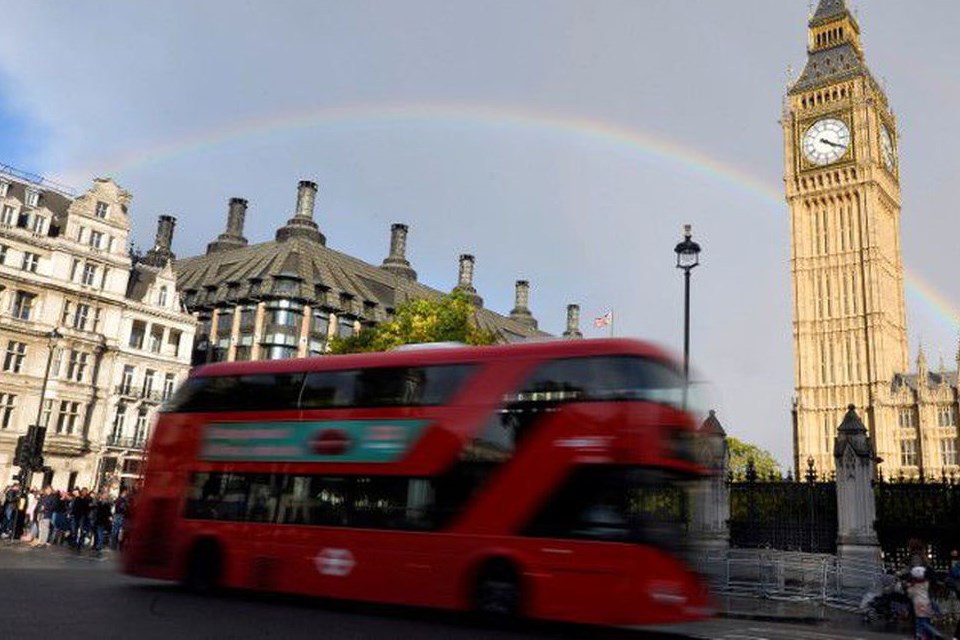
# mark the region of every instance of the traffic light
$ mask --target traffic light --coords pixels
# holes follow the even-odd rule
[[[28,446],[27,436],[19,436],[17,440],[14,456],[13,463],[14,466],[23,467],[26,465],[27,461],[26,461]]]

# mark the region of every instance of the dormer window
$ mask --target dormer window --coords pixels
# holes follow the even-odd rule
[[[9,183],[6,181],[0,181],[0,197],[6,197],[8,193],[9,187]]]
[[[39,202],[40,192],[32,189],[27,189],[25,197],[25,202],[26,206],[33,207],[38,206]]]
[[[161,307],[165,307],[167,304],[168,294],[168,290],[166,286],[161,286],[158,293],[158,305]]]
[[[105,219],[108,215],[109,211],[109,205],[102,201],[97,201],[95,209],[95,214],[97,218]]]
[[[42,235],[46,232],[47,226],[47,221],[45,217],[40,215],[37,215],[33,217],[31,229],[34,234]]]

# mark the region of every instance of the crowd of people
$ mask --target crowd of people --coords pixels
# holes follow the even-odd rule
[[[29,542],[33,547],[68,546],[79,552],[87,548],[100,555],[105,546],[113,550],[119,549],[124,539],[124,522],[129,510],[130,500],[127,489],[122,489],[115,499],[108,491],[92,492],[85,487],[68,491],[56,491],[50,486],[37,489],[25,490],[17,481],[5,488],[2,494],[3,508],[0,514],[0,539],[19,539]]]

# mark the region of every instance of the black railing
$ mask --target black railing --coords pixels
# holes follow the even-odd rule
[[[876,529],[885,560],[889,565],[897,567],[906,566],[910,555],[908,547],[911,538],[920,541],[929,555],[931,564],[936,568],[945,571],[951,567],[950,551],[960,546],[957,540],[957,533],[960,529],[960,483],[955,475],[943,475],[928,479],[922,475],[914,480],[900,477],[888,481],[882,477],[873,485],[876,502]]]
[[[730,546],[742,548],[763,548],[820,553],[836,553],[838,531],[836,485],[833,481],[821,481],[811,472],[803,482],[776,477],[765,479],[759,478],[751,465],[744,480],[730,482]]]
[[[140,436],[128,437],[115,434],[110,434],[107,439],[107,446],[142,450],[146,444],[146,436]]]

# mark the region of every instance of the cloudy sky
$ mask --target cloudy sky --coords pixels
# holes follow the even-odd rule
[[[317,219],[331,246],[379,264],[386,252],[391,221],[411,224],[409,256],[424,282],[445,290],[454,286],[459,253],[477,255],[477,287],[491,309],[509,311],[515,278],[532,280],[532,308],[546,331],[561,332],[567,302],[582,304],[587,335],[589,320],[613,308],[618,335],[641,336],[680,350],[682,285],[672,251],[682,223],[690,222],[704,249],[703,264],[694,274],[692,352],[699,379],[710,381],[712,401],[729,432],[768,447],[782,460],[789,460],[792,357],[787,209],[782,198],[782,135],[778,122],[789,65],[799,72],[805,60],[806,0],[512,0],[298,1],[85,1],[9,3],[0,22],[0,161],[86,189],[94,176],[110,175],[135,195],[132,210],[136,242],[149,247],[159,213],[178,216],[175,250],[181,256],[197,254],[223,229],[228,198],[241,195],[250,201],[246,234],[252,242],[268,240],[293,211],[297,180],[311,178],[320,184]],[[960,2],[858,0],[869,65],[885,81],[902,130],[903,252],[912,281],[907,290],[912,351],[921,338],[934,364],[940,352],[955,367],[960,262],[957,199],[960,68]]]

